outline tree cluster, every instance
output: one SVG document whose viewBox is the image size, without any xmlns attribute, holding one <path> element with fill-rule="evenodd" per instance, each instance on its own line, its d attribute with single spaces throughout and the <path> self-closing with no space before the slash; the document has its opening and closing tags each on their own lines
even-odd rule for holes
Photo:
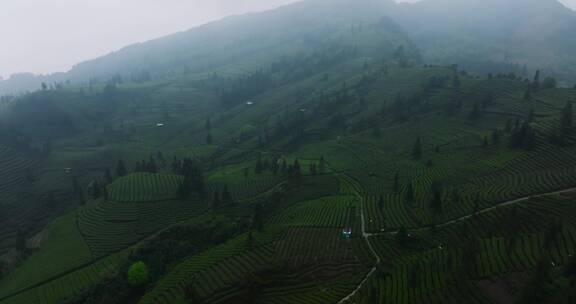
<svg viewBox="0 0 576 304">
<path fill-rule="evenodd" d="M 179 194 L 182 198 L 186 198 L 193 192 L 199 193 L 201 195 L 206 195 L 206 190 L 203 171 L 201 165 L 189 158 L 179 159 L 175 157 L 172 164 L 173 171 L 178 174 L 184 176 L 184 180 L 179 188 Z"/>
<path fill-rule="evenodd" d="M 533 149 L 536 145 L 536 131 L 527 121 L 523 123 L 522 122 L 521 126 L 512 128 L 509 143 L 509 147 L 512 149 L 522 149 L 529 150 Z"/>
<path fill-rule="evenodd" d="M 572 102 L 568 101 L 562 111 L 561 110 L 560 119 L 558 125 L 554 128 L 553 128 L 549 138 L 550 143 L 557 145 L 562 146 L 566 144 L 566 137 L 572 132 L 573 122 L 573 109 Z"/>
<path fill-rule="evenodd" d="M 227 185 L 224 185 L 220 192 L 218 189 L 214 190 L 212 200 L 212 207 L 214 210 L 219 208 L 220 206 L 225 205 L 225 206 L 230 205 L 235 203 L 235 202 L 231 194 Z"/>
</svg>

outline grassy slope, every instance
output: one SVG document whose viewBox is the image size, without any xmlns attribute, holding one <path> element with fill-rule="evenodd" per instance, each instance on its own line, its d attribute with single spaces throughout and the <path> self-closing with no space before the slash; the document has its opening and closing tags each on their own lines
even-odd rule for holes
<svg viewBox="0 0 576 304">
<path fill-rule="evenodd" d="M 0 288 L 2 297 L 3 296 L 43 281 L 55 275 L 69 270 L 88 262 L 92 259 L 92 255 L 77 226 L 76 221 L 76 211 L 55 220 L 45 233 L 41 248 L 30 257 L 24 264 L 2 281 Z"/>
</svg>

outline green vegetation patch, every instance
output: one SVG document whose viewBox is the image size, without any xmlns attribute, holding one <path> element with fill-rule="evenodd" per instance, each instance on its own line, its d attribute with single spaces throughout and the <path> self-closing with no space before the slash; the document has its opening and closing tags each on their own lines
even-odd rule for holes
<svg viewBox="0 0 576 304">
<path fill-rule="evenodd" d="M 71 272 L 64 273 L 57 278 L 37 287 L 32 288 L 0 300 L 1 303 L 6 304 L 37 303 L 64 303 L 65 299 L 70 299 L 113 275 L 129 256 L 130 249 L 128 249 L 95 261 L 87 266 Z"/>
<path fill-rule="evenodd" d="M 108 187 L 109 194 L 111 199 L 120 202 L 144 202 L 170 200 L 178 198 L 178 188 L 184 180 L 183 176 L 171 174 L 141 173 L 141 172 L 122 177 L 117 180 Z"/>
<path fill-rule="evenodd" d="M 41 242 L 41 249 L 35 253 L 22 264 L 18 269 L 3 280 L 0 285 L 0 297 L 2 297 L 52 278 L 56 275 L 70 270 L 91 261 L 92 256 L 89 249 L 76 225 L 76 213 L 70 213 L 56 220 L 55 220 L 46 233 L 45 239 Z"/>
<path fill-rule="evenodd" d="M 270 220 L 271 223 L 299 226 L 337 227 L 350 227 L 354 221 L 356 207 L 358 202 L 356 198 L 351 196 L 332 196 L 310 201 L 307 201 L 292 205 L 281 212 Z"/>
</svg>

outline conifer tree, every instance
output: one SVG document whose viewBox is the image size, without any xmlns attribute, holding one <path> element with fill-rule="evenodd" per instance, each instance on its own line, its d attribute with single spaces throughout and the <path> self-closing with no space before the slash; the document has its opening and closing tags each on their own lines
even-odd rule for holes
<svg viewBox="0 0 576 304">
<path fill-rule="evenodd" d="M 15 248 L 19 254 L 23 254 L 26 249 L 26 234 L 21 227 L 18 227 L 17 229 L 16 240 Z"/>
<path fill-rule="evenodd" d="M 104 179 L 106 183 L 107 184 L 108 184 L 112 183 L 113 179 L 109 169 L 106 169 L 104 175 Z"/>
<path fill-rule="evenodd" d="M 560 126 L 561 127 L 563 131 L 567 131 L 569 129 L 573 126 L 573 111 L 572 104 L 569 100 L 562 111 Z"/>
<path fill-rule="evenodd" d="M 379 126 L 378 125 L 374 127 L 372 131 L 372 136 L 377 138 L 381 136 L 381 130 Z"/>
<path fill-rule="evenodd" d="M 562 224 L 561 220 L 557 219 L 551 219 L 548 224 L 547 231 L 546 229 L 544 243 L 544 248 L 549 249 L 550 249 L 552 245 L 557 245 L 558 243 L 558 238 L 560 235 L 562 231 Z"/>
<path fill-rule="evenodd" d="M 533 91 L 536 92 L 540 90 L 540 70 L 537 70 L 534 77 L 533 81 L 531 85 Z"/>
<path fill-rule="evenodd" d="M 513 127 L 513 123 L 512 120 L 508 120 L 504 129 L 504 132 L 509 133 L 511 132 Z"/>
<path fill-rule="evenodd" d="M 530 100 L 532 96 L 531 92 L 531 88 L 529 86 L 524 92 L 523 99 L 526 100 Z"/>
<path fill-rule="evenodd" d="M 529 123 L 533 123 L 534 122 L 535 114 L 533 109 L 531 109 L 528 114 L 527 118 L 527 122 Z"/>
<path fill-rule="evenodd" d="M 499 131 L 498 129 L 494 129 L 492 132 L 491 137 L 492 137 L 492 141 L 496 146 L 500 141 L 500 136 Z"/>
<path fill-rule="evenodd" d="M 264 216 L 263 211 L 264 213 L 263 207 L 261 203 L 257 203 L 254 207 L 254 213 L 253 220 L 254 228 L 258 230 L 258 231 L 262 231 L 264 228 Z"/>
<path fill-rule="evenodd" d="M 47 207 L 51 210 L 53 210 L 57 207 L 57 203 L 56 198 L 54 192 L 49 192 L 46 199 L 46 203 Z"/>
<path fill-rule="evenodd" d="M 0 222 L 1 222 L 5 221 L 8 216 L 5 208 L 3 204 L 1 202 L 0 204 Z"/>
<path fill-rule="evenodd" d="M 95 198 L 100 198 L 101 194 L 101 189 L 99 184 L 98 181 L 94 181 L 92 184 L 92 197 Z"/>
<path fill-rule="evenodd" d="M 73 177 L 72 182 L 72 193 L 75 195 L 77 195 L 80 190 L 83 189 L 80 186 L 76 177 Z"/>
<path fill-rule="evenodd" d="M 460 88 L 461 84 L 461 82 L 458 74 L 455 74 L 453 77 L 453 87 L 456 88 Z"/>
<path fill-rule="evenodd" d="M 542 83 L 542 89 L 546 90 L 547 89 L 552 89 L 557 87 L 557 82 L 555 78 L 551 77 L 546 77 Z"/>
<path fill-rule="evenodd" d="M 408 283 L 408 287 L 413 289 L 418 287 L 419 283 L 419 278 L 421 274 L 422 270 L 422 269 L 421 265 L 419 261 L 416 261 L 412 266 L 408 274 L 407 283 Z"/>
<path fill-rule="evenodd" d="M 152 173 L 156 173 L 157 171 L 157 166 L 154 158 L 152 157 L 151 156 L 146 166 L 146 171 Z"/>
<path fill-rule="evenodd" d="M 213 194 L 212 204 L 212 208 L 215 209 L 216 209 L 220 206 L 221 202 L 220 195 L 218 190 L 215 190 Z"/>
<path fill-rule="evenodd" d="M 261 174 L 263 170 L 262 158 L 259 154 L 256 162 L 254 172 L 255 170 L 255 174 Z"/>
<path fill-rule="evenodd" d="M 399 180 L 399 174 L 397 171 L 394 176 L 394 180 L 393 189 L 394 193 L 398 193 L 400 189 Z"/>
<path fill-rule="evenodd" d="M 384 207 L 384 199 L 382 195 L 380 195 L 379 198 L 378 203 L 378 207 L 380 211 L 382 211 Z"/>
<path fill-rule="evenodd" d="M 224 185 L 222 192 L 222 200 L 224 204 L 229 204 L 233 203 L 233 199 L 231 194 L 229 190 L 227 185 Z"/>
<path fill-rule="evenodd" d="M 409 181 L 407 185 L 407 189 L 405 195 L 405 201 L 408 203 L 412 203 L 414 200 L 414 191 L 411 180 Z"/>
<path fill-rule="evenodd" d="M 455 203 L 459 203 L 460 201 L 460 195 L 457 189 L 453 187 L 451 196 L 452 198 L 452 202 Z"/>
<path fill-rule="evenodd" d="M 44 143 L 42 147 L 42 153 L 44 156 L 48 156 L 50 155 L 52 151 L 52 147 L 51 140 L 49 139 L 47 139 Z"/>
<path fill-rule="evenodd" d="M 272 164 L 272 173 L 275 175 L 277 175 L 280 168 L 279 161 L 278 159 L 274 159 L 274 160 Z"/>
<path fill-rule="evenodd" d="M 480 115 L 480 107 L 478 103 L 474 103 L 473 107 L 469 115 L 469 118 L 473 120 L 477 119 Z"/>
<path fill-rule="evenodd" d="M 247 235 L 246 242 L 246 246 L 249 250 L 250 249 L 253 247 L 254 243 L 254 237 L 252 231 L 253 230 L 250 230 Z"/>
<path fill-rule="evenodd" d="M 35 181 L 34 175 L 33 174 L 31 168 L 27 167 L 29 168 L 26 168 L 25 173 L 25 177 L 27 182 L 31 183 Z"/>
<path fill-rule="evenodd" d="M 269 159 L 267 158 L 263 158 L 262 163 L 262 169 L 265 170 L 270 170 L 271 166 L 270 165 Z"/>
<path fill-rule="evenodd" d="M 478 213 L 480 210 L 480 195 L 481 194 L 477 193 L 474 199 L 474 204 L 473 209 L 474 207 L 474 213 Z"/>
<path fill-rule="evenodd" d="M 189 197 L 192 191 L 192 185 L 191 187 L 192 182 L 190 178 L 189 177 L 185 177 L 183 181 L 180 184 L 178 190 L 178 194 L 181 199 L 185 199 Z"/>
<path fill-rule="evenodd" d="M 83 189 L 81 188 L 80 187 L 77 193 L 77 197 L 79 205 L 84 205 L 86 202 Z"/>
<path fill-rule="evenodd" d="M 296 158 L 293 165 L 293 176 L 296 177 L 300 177 L 301 175 L 301 167 L 298 159 Z"/>
<path fill-rule="evenodd" d="M 442 196 L 442 189 L 441 185 L 437 183 L 433 183 L 431 188 L 432 194 L 432 196 L 431 207 L 434 212 L 438 213 L 442 212 L 443 207 Z"/>
<path fill-rule="evenodd" d="M 325 173 L 326 171 L 326 162 L 323 156 L 320 157 L 319 168 L 319 172 L 321 173 Z"/>
<path fill-rule="evenodd" d="M 513 149 L 518 149 L 520 148 L 528 150 L 533 149 L 535 145 L 536 135 L 534 129 L 525 121 L 520 128 L 515 128 L 512 133 L 510 137 L 509 147 Z"/>
<path fill-rule="evenodd" d="M 125 165 L 122 159 L 120 159 L 117 164 L 116 170 L 116 174 L 118 177 L 122 177 L 126 175 L 127 174 L 127 170 Z"/>
<path fill-rule="evenodd" d="M 109 193 L 107 187 L 103 186 L 101 191 L 102 193 L 102 198 L 106 203 L 109 199 Z"/>
<path fill-rule="evenodd" d="M 421 139 L 419 138 L 417 138 L 415 142 L 412 150 L 412 154 L 413 158 L 417 159 L 421 157 L 422 155 L 422 146 Z"/>
<path fill-rule="evenodd" d="M 315 163 L 311 163 L 310 165 L 309 172 L 310 170 L 310 174 L 315 175 L 317 174 L 317 167 Z"/>
<path fill-rule="evenodd" d="M 181 171 L 180 168 L 180 161 L 175 157 L 174 156 L 172 163 L 171 168 L 172 166 L 172 171 L 175 173 L 177 173 Z"/>
</svg>

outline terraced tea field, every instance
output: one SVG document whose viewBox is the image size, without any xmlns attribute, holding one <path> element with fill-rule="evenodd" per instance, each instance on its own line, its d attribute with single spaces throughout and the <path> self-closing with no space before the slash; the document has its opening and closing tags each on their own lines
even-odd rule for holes
<svg viewBox="0 0 576 304">
<path fill-rule="evenodd" d="M 29 288 L 52 278 L 60 273 L 64 273 L 88 263 L 92 260 L 92 255 L 89 249 L 77 228 L 75 214 L 72 213 L 60 218 L 54 222 L 45 233 L 45 241 L 46 245 L 39 251 L 31 256 L 22 267 L 10 274 L 9 280 L 3 280 L 0 286 L 0 298 L 20 291 Z"/>
<path fill-rule="evenodd" d="M 204 213 L 209 206 L 204 202 L 197 199 L 190 201 L 177 201 L 145 202 L 130 203 L 124 202 L 99 202 L 86 206 L 78 211 L 78 225 L 79 229 L 95 257 L 101 257 L 125 248 L 136 243 L 143 238 L 157 231 L 176 223 L 192 219 Z"/>
<path fill-rule="evenodd" d="M 88 288 L 105 280 L 117 272 L 119 267 L 125 262 L 130 252 L 129 249 L 115 254 L 111 255 L 99 260 L 83 265 L 77 269 L 72 270 L 61 275 L 44 284 L 30 288 L 6 298 L 0 297 L 1 303 L 14 304 L 24 303 L 39 304 L 59 303 L 82 293 Z"/>
<path fill-rule="evenodd" d="M 226 185 L 233 200 L 236 202 L 249 199 L 264 193 L 272 189 L 283 182 L 284 178 L 277 176 L 272 176 L 262 179 L 251 179 L 241 182 L 227 182 L 213 181 L 208 184 L 209 193 L 221 193 Z"/>
<path fill-rule="evenodd" d="M 320 199 L 298 203 L 286 209 L 281 213 L 270 219 L 270 224 L 277 224 L 295 226 L 330 227 L 339 228 L 353 227 L 356 217 L 356 210 L 358 202 L 354 197 L 344 196 L 335 196 L 331 197 L 325 197 Z"/>
<path fill-rule="evenodd" d="M 34 165 L 36 161 L 22 156 L 8 148 L 0 145 L 0 203 L 5 213 L 10 215 L 8 220 L 0 221 L 0 255 L 6 252 L 10 248 L 14 246 L 16 237 L 16 227 L 19 223 L 21 219 L 27 219 L 37 216 L 42 212 L 37 213 L 30 209 L 30 205 L 26 203 L 21 203 L 24 199 L 33 200 L 34 198 L 27 187 L 31 183 L 26 180 L 26 171 Z"/>
<path fill-rule="evenodd" d="M 178 191 L 179 187 L 184 180 L 184 177 L 177 175 L 149 173 L 134 173 L 127 176 L 119 178 L 110 185 L 108 190 L 111 200 L 122 202 L 150 202 L 168 200 L 178 198 Z"/>
</svg>

